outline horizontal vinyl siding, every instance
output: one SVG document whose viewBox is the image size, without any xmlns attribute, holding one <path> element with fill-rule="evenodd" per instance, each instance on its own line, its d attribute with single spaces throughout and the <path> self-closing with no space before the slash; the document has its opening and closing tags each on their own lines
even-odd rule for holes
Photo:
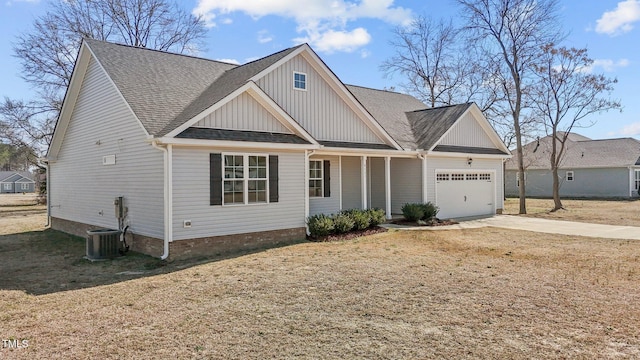
<svg viewBox="0 0 640 360">
<path fill-rule="evenodd" d="M 50 164 L 51 215 L 54 217 L 102 227 L 117 228 L 113 202 L 115 197 L 123 196 L 128 210 L 128 218 L 131 232 L 157 238 L 163 238 L 163 152 L 152 148 L 145 140 L 146 135 L 133 115 L 97 63 L 92 59 L 89 66 L 56 162 Z M 116 165 L 101 165 L 104 155 L 116 155 Z"/>
<path fill-rule="evenodd" d="M 495 148 L 495 146 L 485 131 L 471 113 L 469 111 L 450 131 L 442 140 L 439 144 L 442 145 L 465 146 L 472 147 Z"/>
<path fill-rule="evenodd" d="M 194 127 L 223 129 L 244 130 L 284 133 L 291 133 L 286 127 L 252 97 L 248 93 L 243 93 L 226 104 L 194 125 Z"/>
<path fill-rule="evenodd" d="M 629 197 L 629 170 L 626 168 L 602 168 L 600 169 L 563 169 L 558 172 L 561 179 L 560 192 L 560 197 Z M 540 197 L 552 197 L 552 175 L 551 170 L 526 170 L 526 177 L 525 188 L 527 196 Z M 508 170 L 506 180 L 507 188 L 507 194 L 510 196 L 518 196 L 518 188 L 516 185 L 516 171 Z M 566 171 L 574 171 L 574 181 L 565 181 L 566 175 Z"/>
<path fill-rule="evenodd" d="M 391 194 L 392 214 L 400 214 L 402 206 L 407 203 L 422 203 L 422 160 L 418 159 L 413 159 L 395 158 L 391 160 Z"/>
<path fill-rule="evenodd" d="M 332 214 L 340 211 L 340 178 L 339 157 L 335 156 L 327 156 L 319 157 L 315 156 L 310 158 L 313 160 L 330 160 L 330 185 L 331 195 L 330 197 L 316 198 L 309 198 L 309 210 L 310 216 L 322 213 L 325 214 Z"/>
<path fill-rule="evenodd" d="M 326 140 L 371 143 L 383 143 L 363 122 L 331 87 L 313 68 L 302 55 L 298 55 L 259 80 L 257 84 L 314 137 L 319 140 Z M 293 89 L 293 71 L 307 74 L 307 91 Z"/>
<path fill-rule="evenodd" d="M 385 158 L 369 158 L 369 176 L 370 206 L 372 208 L 386 209 L 385 188 Z"/>
<path fill-rule="evenodd" d="M 278 203 L 242 205 L 210 206 L 209 153 L 226 153 L 224 149 L 195 149 L 173 148 L 173 239 L 177 240 L 283 229 L 305 227 L 304 213 L 305 209 L 304 153 L 282 152 L 259 152 L 258 154 L 278 155 L 279 163 L 279 199 Z M 183 227 L 184 220 L 191 220 L 192 228 Z M 236 149 L 228 152 L 244 153 Z"/>
<path fill-rule="evenodd" d="M 491 179 L 495 182 L 496 209 L 504 209 L 503 168 L 501 159 L 483 159 L 474 157 L 471 165 L 468 164 L 466 158 L 435 158 L 429 157 L 427 160 L 427 200 L 435 203 L 436 199 L 435 178 L 436 170 L 454 170 L 458 169 L 468 171 L 479 170 L 477 171 L 490 170 L 495 172 L 495 179 Z"/>
<path fill-rule="evenodd" d="M 352 157 L 342 156 L 342 182 L 343 204 L 343 209 L 362 209 L 361 175 L 361 157 Z"/>
</svg>

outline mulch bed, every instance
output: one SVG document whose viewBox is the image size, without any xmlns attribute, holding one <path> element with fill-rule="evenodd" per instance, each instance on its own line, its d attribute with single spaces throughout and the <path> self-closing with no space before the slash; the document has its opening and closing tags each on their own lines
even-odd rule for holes
<svg viewBox="0 0 640 360">
<path fill-rule="evenodd" d="M 390 222 L 393 224 L 407 226 L 437 226 L 454 225 L 459 223 L 449 219 L 442 219 L 434 218 L 429 220 L 428 220 L 423 223 L 419 223 L 411 221 L 404 219 L 397 220 Z"/>
<path fill-rule="evenodd" d="M 387 232 L 388 229 L 381 227 L 377 226 L 369 229 L 352 231 L 347 233 L 339 234 L 333 234 L 328 236 L 322 237 L 317 237 L 307 236 L 307 240 L 315 242 L 330 242 L 347 240 L 379 233 Z"/>
</svg>

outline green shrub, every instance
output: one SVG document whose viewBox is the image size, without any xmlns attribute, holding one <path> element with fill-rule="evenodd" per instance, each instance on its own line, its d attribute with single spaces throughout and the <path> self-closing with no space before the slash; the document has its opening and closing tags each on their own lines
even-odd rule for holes
<svg viewBox="0 0 640 360">
<path fill-rule="evenodd" d="M 354 228 L 355 224 L 354 220 L 348 215 L 344 213 L 338 213 L 333 216 L 334 230 L 338 233 L 345 233 L 350 231 Z"/>
<path fill-rule="evenodd" d="M 422 220 L 429 220 L 436 217 L 437 213 L 439 212 L 439 208 L 434 204 L 430 202 L 428 202 L 424 204 L 420 204 L 422 208 L 423 213 Z"/>
<path fill-rule="evenodd" d="M 342 212 L 344 214 L 350 217 L 354 222 L 354 230 L 363 230 L 369 227 L 371 220 L 369 214 L 367 210 L 355 209 L 349 209 L 351 210 L 346 210 Z"/>
<path fill-rule="evenodd" d="M 424 212 L 422 204 L 414 203 L 407 203 L 402 206 L 401 210 L 404 217 L 407 221 L 415 222 L 422 219 L 424 215 Z"/>
<path fill-rule="evenodd" d="M 373 227 L 377 226 L 385 222 L 386 220 L 385 211 L 381 209 L 377 208 L 373 209 L 368 210 L 369 215 L 370 219 L 370 226 Z"/>
<path fill-rule="evenodd" d="M 322 214 L 318 214 L 312 216 L 307 219 L 308 228 L 311 236 L 316 237 L 321 237 L 329 235 L 334 229 L 334 222 L 332 218 L 326 215 Z"/>
</svg>

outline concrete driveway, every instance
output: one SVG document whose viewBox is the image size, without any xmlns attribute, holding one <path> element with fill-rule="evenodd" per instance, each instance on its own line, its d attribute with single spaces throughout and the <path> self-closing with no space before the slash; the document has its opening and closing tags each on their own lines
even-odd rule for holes
<svg viewBox="0 0 640 360">
<path fill-rule="evenodd" d="M 503 228 L 557 234 L 571 235 L 602 238 L 621 239 L 640 240 L 640 227 L 626 226 L 606 225 L 587 223 L 544 219 L 520 216 L 504 215 L 496 215 L 492 217 L 468 220 L 462 220 L 459 224 L 433 227 L 405 227 L 389 224 L 388 227 L 406 230 L 434 230 L 467 229 L 485 227 L 489 226 Z"/>
</svg>

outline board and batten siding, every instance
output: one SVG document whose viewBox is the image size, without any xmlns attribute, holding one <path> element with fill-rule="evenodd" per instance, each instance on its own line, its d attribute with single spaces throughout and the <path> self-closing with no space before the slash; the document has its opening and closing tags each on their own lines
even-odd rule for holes
<svg viewBox="0 0 640 360">
<path fill-rule="evenodd" d="M 196 123 L 193 127 L 223 129 L 256 131 L 282 133 L 292 133 L 287 128 L 257 101 L 250 95 L 246 92 L 233 99 L 223 106 Z"/>
<path fill-rule="evenodd" d="M 323 78 L 315 70 L 302 55 L 298 55 L 280 66 L 257 81 L 258 86 L 279 104 L 291 117 L 297 121 L 316 139 L 323 140 L 369 143 L 384 143 L 345 102 Z M 306 73 L 306 90 L 298 90 L 293 88 L 293 72 Z"/>
<path fill-rule="evenodd" d="M 404 158 L 393 158 L 391 161 L 391 200 L 392 214 L 401 214 L 402 206 L 406 203 L 422 203 L 422 160 L 418 159 Z"/>
<path fill-rule="evenodd" d="M 173 148 L 173 239 L 177 240 L 226 235 L 305 227 L 305 193 L 306 189 L 304 172 L 305 152 L 289 152 L 247 151 L 199 148 Z M 210 205 L 210 172 L 209 157 L 210 153 L 222 153 L 272 155 L 277 155 L 279 160 L 279 201 L 275 203 L 239 205 Z M 186 229 L 183 225 L 185 220 L 191 220 L 191 227 Z"/>
<path fill-rule="evenodd" d="M 318 214 L 332 214 L 340 211 L 340 198 L 341 194 L 340 187 L 340 162 L 338 156 L 312 156 L 309 160 L 326 160 L 330 161 L 330 197 L 310 197 L 309 202 L 309 215 L 312 216 Z"/>
<path fill-rule="evenodd" d="M 361 158 L 352 156 L 342 156 L 342 183 L 343 205 L 343 209 L 347 210 L 350 209 L 362 209 L 361 174 Z"/>
<path fill-rule="evenodd" d="M 482 127 L 471 113 L 467 112 L 449 132 L 444 137 L 438 144 L 443 145 L 466 146 L 471 147 L 492 148 L 496 147 Z"/>
<path fill-rule="evenodd" d="M 436 203 L 436 170 L 453 170 L 476 171 L 480 172 L 484 170 L 488 170 L 492 172 L 492 176 L 496 177 L 491 179 L 495 184 L 495 209 L 503 209 L 504 205 L 503 168 L 501 159 L 485 159 L 474 157 L 471 165 L 469 165 L 466 158 L 438 157 L 428 157 L 427 162 L 427 200 Z"/>
<path fill-rule="evenodd" d="M 133 114 L 99 65 L 91 59 L 56 162 L 50 163 L 50 201 L 52 217 L 108 228 L 118 228 L 115 216 L 114 201 L 116 197 L 123 196 L 128 212 L 128 223 L 133 233 L 162 239 L 164 234 L 163 205 L 163 154 L 145 141 L 146 135 Z M 115 155 L 115 165 L 103 165 L 103 156 Z"/>
</svg>

